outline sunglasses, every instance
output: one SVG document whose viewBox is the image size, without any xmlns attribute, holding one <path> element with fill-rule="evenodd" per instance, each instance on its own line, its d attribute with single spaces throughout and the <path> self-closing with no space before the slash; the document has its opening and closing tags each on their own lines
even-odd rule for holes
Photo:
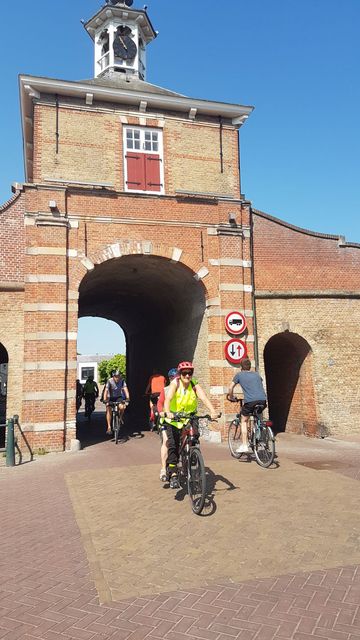
<svg viewBox="0 0 360 640">
<path fill-rule="evenodd" d="M 180 372 L 182 374 L 180 375 L 187 376 L 192 376 L 193 372 L 192 370 L 184 370 Z"/>
</svg>

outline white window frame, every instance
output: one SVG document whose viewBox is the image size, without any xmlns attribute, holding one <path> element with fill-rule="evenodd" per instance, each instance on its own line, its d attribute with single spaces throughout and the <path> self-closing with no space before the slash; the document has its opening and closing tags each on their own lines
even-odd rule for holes
<svg viewBox="0 0 360 640">
<path fill-rule="evenodd" d="M 126 192 L 156 195 L 162 195 L 165 193 L 164 174 L 164 164 L 163 141 L 163 132 L 161 129 L 155 128 L 130 125 L 123 126 L 123 158 L 125 189 Z M 160 159 L 160 182 L 162 185 L 158 191 L 130 189 L 127 184 L 128 177 L 126 153 L 128 152 L 133 153 L 142 153 L 147 155 L 152 154 L 158 155 Z M 127 133 L 130 130 L 140 132 L 140 149 L 132 149 L 127 147 Z M 158 151 L 149 150 L 145 149 L 145 133 L 156 133 L 158 137 Z"/>
</svg>

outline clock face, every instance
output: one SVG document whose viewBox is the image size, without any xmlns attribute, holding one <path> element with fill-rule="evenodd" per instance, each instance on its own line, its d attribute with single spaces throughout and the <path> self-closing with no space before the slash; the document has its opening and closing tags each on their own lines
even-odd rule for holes
<svg viewBox="0 0 360 640">
<path fill-rule="evenodd" d="M 118 27 L 114 36 L 114 42 L 113 46 L 115 55 L 118 59 L 119 58 L 126 60 L 130 60 L 134 59 L 137 53 L 137 47 L 134 41 L 131 36 L 131 29 L 126 26 Z"/>
</svg>

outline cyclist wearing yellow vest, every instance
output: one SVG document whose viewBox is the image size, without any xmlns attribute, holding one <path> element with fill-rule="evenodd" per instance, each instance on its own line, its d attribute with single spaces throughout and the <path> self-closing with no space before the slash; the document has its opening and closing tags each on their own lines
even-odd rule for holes
<svg viewBox="0 0 360 640">
<path fill-rule="evenodd" d="M 178 364 L 178 375 L 171 383 L 164 403 L 165 421 L 167 425 L 168 447 L 168 452 L 167 465 L 171 488 L 178 488 L 179 484 L 177 472 L 177 465 L 179 457 L 180 439 L 181 429 L 189 420 L 175 421 L 173 414 L 179 412 L 185 412 L 189 413 L 197 411 L 198 403 L 198 399 L 201 400 L 208 409 L 212 419 L 216 419 L 218 414 L 210 401 L 207 397 L 204 391 L 193 376 L 194 368 L 191 362 L 185 361 Z"/>
</svg>

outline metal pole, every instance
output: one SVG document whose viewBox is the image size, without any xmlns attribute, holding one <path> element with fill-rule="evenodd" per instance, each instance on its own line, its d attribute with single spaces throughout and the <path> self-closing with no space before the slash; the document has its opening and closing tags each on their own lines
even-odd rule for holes
<svg viewBox="0 0 360 640">
<path fill-rule="evenodd" d="M 15 466 L 15 448 L 14 425 L 14 418 L 9 418 L 7 423 L 7 427 L 6 450 L 6 466 L 8 467 Z"/>
</svg>

